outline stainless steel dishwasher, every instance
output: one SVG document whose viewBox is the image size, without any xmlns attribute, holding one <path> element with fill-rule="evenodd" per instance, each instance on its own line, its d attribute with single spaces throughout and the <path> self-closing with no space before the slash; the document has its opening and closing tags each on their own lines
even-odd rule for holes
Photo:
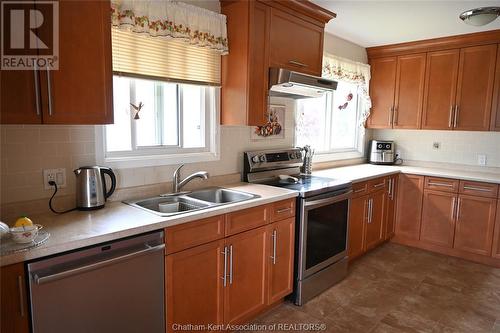
<svg viewBox="0 0 500 333">
<path fill-rule="evenodd" d="M 34 333 L 86 333 L 135 332 L 165 333 L 164 284 L 164 251 L 163 232 L 156 232 L 123 240 L 112 242 L 70 253 L 38 261 L 28 264 L 32 327 Z"/>
</svg>

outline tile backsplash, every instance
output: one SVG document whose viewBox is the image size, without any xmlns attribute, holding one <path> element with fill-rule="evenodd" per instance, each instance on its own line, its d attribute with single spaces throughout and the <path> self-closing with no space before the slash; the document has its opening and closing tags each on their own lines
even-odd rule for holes
<svg viewBox="0 0 500 333">
<path fill-rule="evenodd" d="M 396 149 L 401 152 L 402 158 L 406 160 L 436 162 L 449 163 L 472 166 L 478 166 L 478 155 L 487 155 L 487 160 L 486 167 L 491 167 L 500 168 L 500 132 L 451 131 L 411 130 L 372 130 L 372 139 L 389 140 L 394 140 L 396 143 Z M 439 143 L 439 149 L 433 147 L 433 143 Z"/>
</svg>

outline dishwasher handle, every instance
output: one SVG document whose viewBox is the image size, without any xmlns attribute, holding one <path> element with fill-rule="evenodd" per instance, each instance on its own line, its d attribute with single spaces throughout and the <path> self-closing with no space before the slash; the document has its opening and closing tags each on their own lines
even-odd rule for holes
<svg viewBox="0 0 500 333">
<path fill-rule="evenodd" d="M 42 284 L 58 280 L 77 274 L 97 269 L 103 267 L 131 259 L 140 256 L 159 251 L 165 249 L 165 244 L 161 244 L 156 246 L 151 246 L 146 244 L 147 249 L 145 249 L 130 253 L 117 257 L 105 260 L 79 267 L 48 275 L 44 276 L 40 276 L 37 274 L 34 275 L 34 279 L 37 284 Z"/>
</svg>

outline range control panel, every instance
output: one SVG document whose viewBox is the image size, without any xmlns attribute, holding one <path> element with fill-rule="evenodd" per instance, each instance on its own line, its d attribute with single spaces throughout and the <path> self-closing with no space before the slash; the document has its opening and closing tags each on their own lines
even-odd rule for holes
<svg viewBox="0 0 500 333">
<path fill-rule="evenodd" d="M 291 148 L 293 149 L 276 150 L 254 151 L 245 153 L 245 162 L 249 167 L 251 169 L 256 169 L 265 168 L 273 166 L 284 166 L 291 165 L 289 166 L 299 165 L 303 163 L 302 153 L 299 148 Z"/>
</svg>

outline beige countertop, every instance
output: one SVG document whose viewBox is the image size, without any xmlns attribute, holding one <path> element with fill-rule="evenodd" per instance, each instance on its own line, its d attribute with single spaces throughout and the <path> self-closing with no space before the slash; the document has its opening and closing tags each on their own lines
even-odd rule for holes
<svg viewBox="0 0 500 333">
<path fill-rule="evenodd" d="M 496 173 L 473 171 L 454 169 L 437 168 L 433 167 L 409 166 L 392 166 L 365 164 L 356 165 L 322 170 L 313 172 L 314 175 L 333 178 L 338 178 L 352 181 L 354 183 L 401 172 L 408 174 L 413 174 L 457 179 L 500 184 L 500 173 Z"/>
<path fill-rule="evenodd" d="M 275 187 L 253 184 L 239 183 L 224 187 L 259 195 L 261 197 L 247 201 L 219 206 L 169 217 L 162 217 L 138 208 L 133 207 L 119 202 L 108 203 L 105 208 L 94 211 L 75 211 L 61 215 L 47 214 L 31 217 L 34 222 L 42 225 L 51 235 L 48 241 L 42 245 L 31 250 L 7 255 L 0 257 L 0 266 L 7 265 L 43 257 L 101 243 L 160 229 L 167 227 L 199 219 L 231 212 L 290 198 L 297 197 L 297 192 Z"/>
</svg>

